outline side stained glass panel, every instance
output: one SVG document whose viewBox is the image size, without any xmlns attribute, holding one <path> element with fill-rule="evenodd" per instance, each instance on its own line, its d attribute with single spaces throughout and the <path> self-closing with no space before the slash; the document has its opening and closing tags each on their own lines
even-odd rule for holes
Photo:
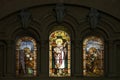
<svg viewBox="0 0 120 80">
<path fill-rule="evenodd" d="M 36 41 L 31 37 L 21 37 L 23 38 L 19 38 L 17 41 L 16 46 L 16 72 L 17 76 L 36 76 L 37 71 L 36 70 L 37 66 L 36 68 L 37 63 L 36 62 L 37 56 L 37 52 Z"/>
<path fill-rule="evenodd" d="M 66 32 L 61 30 L 57 30 L 57 31 L 52 32 L 49 37 L 49 76 L 52 77 L 63 77 L 70 76 L 71 72 L 71 65 L 70 67 L 71 59 L 71 53 L 70 49 L 71 51 L 70 42 L 70 37 Z"/>
<path fill-rule="evenodd" d="M 104 44 L 102 39 L 94 36 L 92 36 L 87 38 L 86 38 L 83 43 L 83 75 L 86 76 L 102 76 L 104 71 L 103 72 L 104 69 L 104 65 L 103 67 L 104 62 L 103 64 L 104 60 Z"/>
</svg>

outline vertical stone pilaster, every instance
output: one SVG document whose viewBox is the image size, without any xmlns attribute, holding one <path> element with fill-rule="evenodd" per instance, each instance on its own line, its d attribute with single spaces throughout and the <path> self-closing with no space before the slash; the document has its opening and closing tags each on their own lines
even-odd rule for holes
<svg viewBox="0 0 120 80">
<path fill-rule="evenodd" d="M 48 46 L 49 43 L 48 42 L 50 41 L 46 40 L 41 40 L 41 45 L 40 43 L 41 49 L 41 60 L 40 58 L 41 62 L 41 65 L 40 63 L 41 67 L 41 72 L 43 76 L 47 76 L 48 76 L 49 72 L 49 44 Z M 48 75 L 46 75 L 46 74 L 47 74 Z"/>
<path fill-rule="evenodd" d="M 80 58 L 79 56 L 80 60 L 80 68 L 79 66 L 80 70 L 80 76 L 83 76 L 83 41 L 81 39 L 79 42 L 79 52 Z"/>
<path fill-rule="evenodd" d="M 106 54 L 109 54 L 109 58 L 108 61 L 109 59 L 109 64 L 108 69 L 109 67 L 109 74 L 108 72 L 109 75 L 107 76 L 112 77 L 116 76 L 116 54 L 114 50 L 115 48 L 112 40 L 107 41 L 109 42 L 109 46 L 108 47 L 109 53 Z"/>
<path fill-rule="evenodd" d="M 81 52 L 81 48 L 80 41 L 79 40 L 75 40 L 74 51 L 74 53 L 73 53 L 75 60 L 74 58 L 75 62 L 74 60 L 75 64 L 74 62 L 75 65 L 74 66 L 75 74 L 74 72 L 75 76 L 80 76 L 81 75 L 82 67 L 82 59 L 81 55 L 82 57 Z M 72 59 L 72 61 L 73 61 L 73 60 Z"/>
<path fill-rule="evenodd" d="M 120 72 L 120 61 L 119 63 L 120 59 L 120 41 L 116 41 L 114 45 L 114 49 L 115 47 L 114 52 L 116 54 L 115 57 L 116 61 L 115 59 L 116 64 L 115 68 L 116 66 L 115 72 L 116 70 L 116 76 L 118 76 L 119 78 Z"/>
<path fill-rule="evenodd" d="M 0 63 L 3 65 L 0 65 L 0 77 L 3 77 L 5 72 L 5 71 L 4 68 L 5 70 L 4 65 L 4 55 L 6 54 L 5 51 L 5 45 L 2 43 L 0 43 Z"/>
<path fill-rule="evenodd" d="M 15 44 L 13 40 L 9 40 L 5 41 L 7 42 L 7 47 L 6 60 L 6 72 L 5 76 L 9 76 L 10 77 L 14 75 L 15 75 L 15 70 L 16 72 L 15 68 L 16 70 L 15 65 L 16 67 L 16 63 L 15 58 L 16 60 L 15 51 Z"/>
</svg>

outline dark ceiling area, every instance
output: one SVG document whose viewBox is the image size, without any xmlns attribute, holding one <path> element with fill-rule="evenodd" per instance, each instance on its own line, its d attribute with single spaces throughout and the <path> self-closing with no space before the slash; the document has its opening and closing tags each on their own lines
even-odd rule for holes
<svg viewBox="0 0 120 80">
<path fill-rule="evenodd" d="M 0 0 L 0 19 L 3 18 L 8 15 L 15 12 L 20 10 L 26 8 L 37 6 L 48 4 L 55 4 L 59 2 L 64 2 L 62 3 L 69 4 L 78 5 L 82 6 L 95 8 L 112 16 L 120 20 L 120 0 Z"/>
</svg>

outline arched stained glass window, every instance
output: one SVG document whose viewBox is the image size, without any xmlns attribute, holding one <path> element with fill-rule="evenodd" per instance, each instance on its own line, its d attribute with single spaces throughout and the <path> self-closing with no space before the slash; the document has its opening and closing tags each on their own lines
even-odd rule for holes
<svg viewBox="0 0 120 80">
<path fill-rule="evenodd" d="M 19 76 L 36 76 L 37 71 L 36 70 L 37 66 L 36 68 L 37 63 L 36 65 L 37 53 L 37 48 L 35 39 L 34 39 L 31 37 L 26 36 L 21 38 L 20 37 L 17 41 L 16 46 L 16 74 Z"/>
<path fill-rule="evenodd" d="M 83 75 L 86 76 L 102 76 L 104 71 L 103 72 L 104 69 L 104 65 L 103 67 L 104 62 L 103 64 L 104 60 L 104 43 L 102 39 L 98 37 L 93 36 L 89 36 L 91 37 L 88 37 L 84 40 L 83 45 Z"/>
<path fill-rule="evenodd" d="M 55 30 L 57 31 L 52 32 L 49 37 L 49 76 L 52 77 L 63 77 L 70 76 L 71 72 L 71 68 L 70 65 L 71 59 L 70 61 L 71 57 L 71 54 L 70 56 L 71 52 L 70 41 L 70 37 L 65 31 L 59 30 Z"/>
</svg>

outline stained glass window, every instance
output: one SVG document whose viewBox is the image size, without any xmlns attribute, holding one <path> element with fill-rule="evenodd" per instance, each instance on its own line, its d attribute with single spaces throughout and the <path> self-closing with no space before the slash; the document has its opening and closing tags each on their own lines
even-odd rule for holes
<svg viewBox="0 0 120 80">
<path fill-rule="evenodd" d="M 66 32 L 61 30 L 57 30 L 57 31 L 52 32 L 49 37 L 49 76 L 52 77 L 63 77 L 70 76 L 71 72 L 70 62 L 71 60 L 70 61 L 71 57 L 70 56 L 71 52 L 70 49 L 71 51 L 70 42 L 70 36 Z"/>
<path fill-rule="evenodd" d="M 35 39 L 34 39 L 31 37 L 26 36 L 21 38 L 20 37 L 17 41 L 16 46 L 16 74 L 19 76 L 36 76 L 37 71 L 36 70 L 37 67 L 36 66 L 37 52 L 36 42 Z"/>
<path fill-rule="evenodd" d="M 88 37 L 84 40 L 83 45 L 83 75 L 86 76 L 102 76 L 103 75 L 104 65 L 103 67 L 104 62 L 103 64 L 104 60 L 104 44 L 102 39 L 98 37 L 92 36 L 90 37 Z"/>
</svg>

